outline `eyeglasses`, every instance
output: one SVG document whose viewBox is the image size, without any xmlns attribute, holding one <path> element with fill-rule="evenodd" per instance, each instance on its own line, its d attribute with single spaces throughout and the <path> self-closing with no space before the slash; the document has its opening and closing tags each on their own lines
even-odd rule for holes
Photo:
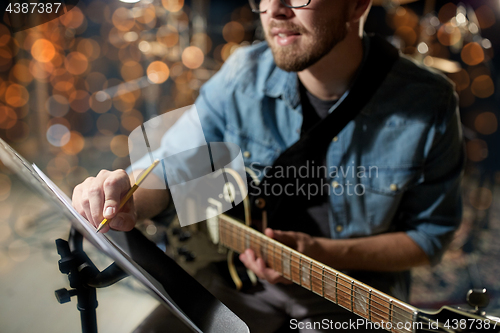
<svg viewBox="0 0 500 333">
<path fill-rule="evenodd" d="M 252 12 L 257 13 L 263 13 L 267 11 L 269 4 L 271 0 L 249 0 L 250 5 L 252 9 Z M 310 4 L 311 0 L 281 0 L 281 3 L 285 6 L 289 8 L 302 8 L 307 6 Z"/>
</svg>

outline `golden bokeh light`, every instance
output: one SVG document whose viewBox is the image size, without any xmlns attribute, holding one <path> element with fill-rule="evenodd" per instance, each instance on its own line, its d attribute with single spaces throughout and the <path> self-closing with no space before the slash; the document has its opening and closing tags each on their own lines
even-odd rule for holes
<svg viewBox="0 0 500 333">
<path fill-rule="evenodd" d="M 61 147 L 62 151 L 67 154 L 70 155 L 76 155 L 82 151 L 85 145 L 85 141 L 82 135 L 79 133 L 75 131 L 70 131 L 72 132 L 67 133 L 63 139 L 63 140 L 67 140 L 67 143 Z"/>
<path fill-rule="evenodd" d="M 469 87 L 470 83 L 470 77 L 467 71 L 463 69 L 459 69 L 461 70 L 455 73 L 448 74 L 448 77 L 455 83 L 457 91 L 461 91 Z"/>
<path fill-rule="evenodd" d="M 495 14 L 492 9 L 487 5 L 483 5 L 476 9 L 475 13 L 481 29 L 486 29 L 491 27 L 496 24 Z"/>
<path fill-rule="evenodd" d="M 179 39 L 179 35 L 178 30 L 173 26 L 168 24 L 160 27 L 157 32 L 157 41 L 161 43 L 162 43 L 168 47 L 172 47 L 176 45 L 178 43 Z"/>
<path fill-rule="evenodd" d="M 50 62 L 42 63 L 44 62 L 39 62 L 33 59 L 30 62 L 29 68 L 30 72 L 38 81 L 45 82 L 48 77 L 49 79 L 49 77 L 54 69 L 54 65 Z"/>
<path fill-rule="evenodd" d="M 198 68 L 203 64 L 204 60 L 204 55 L 200 48 L 194 46 L 190 46 L 185 49 L 182 53 L 182 62 L 187 68 L 194 69 Z"/>
<path fill-rule="evenodd" d="M 98 59 L 100 55 L 100 47 L 98 43 L 93 39 L 87 38 L 79 41 L 77 45 L 77 51 L 81 53 L 87 57 L 89 61 L 92 61 Z"/>
<path fill-rule="evenodd" d="M 18 119 L 16 112 L 11 108 L 6 106 L 1 106 L 0 104 L 0 129 L 9 129 L 13 127 L 16 123 Z"/>
<path fill-rule="evenodd" d="M 450 2 L 441 7 L 438 13 L 438 17 L 441 23 L 446 23 L 452 19 L 456 15 L 457 11 L 457 6 L 454 4 Z"/>
<path fill-rule="evenodd" d="M 76 90 L 71 93 L 69 98 L 71 110 L 72 108 L 75 112 L 82 113 L 86 112 L 90 107 L 89 103 L 89 99 L 90 97 L 87 91 L 83 90 Z"/>
<path fill-rule="evenodd" d="M 242 24 L 238 22 L 234 21 L 232 21 L 228 23 L 223 27 L 223 38 L 227 41 L 225 42 L 230 42 L 239 43 L 243 41 L 245 34 L 245 30 Z"/>
<path fill-rule="evenodd" d="M 34 42 L 32 47 L 31 48 L 31 53 L 34 59 L 35 59 L 40 62 L 44 62 L 45 63 L 50 61 L 54 58 L 56 51 L 55 47 L 54 46 L 49 40 L 45 39 L 39 39 Z"/>
<path fill-rule="evenodd" d="M 123 128 L 129 132 L 131 132 L 142 124 L 144 120 L 142 114 L 139 112 L 135 110 L 131 110 L 130 112 L 124 113 L 121 117 L 121 124 Z"/>
<path fill-rule="evenodd" d="M 240 45 L 236 43 L 228 43 L 224 45 L 221 50 L 221 57 L 223 61 L 226 61 L 232 53 L 233 54 L 240 46 Z"/>
<path fill-rule="evenodd" d="M 171 12 L 177 12 L 181 10 L 184 5 L 184 0 L 161 0 L 162 4 L 165 9 Z"/>
<path fill-rule="evenodd" d="M 29 94 L 27 90 L 24 86 L 17 84 L 11 84 L 7 89 L 5 93 L 5 99 L 6 103 L 15 108 L 24 106 L 28 101 L 29 97 Z"/>
<path fill-rule="evenodd" d="M 474 95 L 475 96 L 479 98 L 487 98 L 493 95 L 495 91 L 494 85 L 493 81 L 489 75 L 480 75 L 474 79 L 471 85 L 471 90 Z"/>
<path fill-rule="evenodd" d="M 0 25 L 0 46 L 4 46 L 6 45 L 10 42 L 11 38 L 10 32 L 8 28 L 5 25 L 1 24 Z"/>
<path fill-rule="evenodd" d="M 137 79 L 143 76 L 144 74 L 144 70 L 142 66 L 142 65 L 135 61 L 131 60 L 125 62 L 122 66 L 120 71 L 121 75 L 125 81 L 129 81 Z"/>
<path fill-rule="evenodd" d="M 415 44 L 417 40 L 417 35 L 415 31 L 412 27 L 406 26 L 402 26 L 398 28 L 397 28 L 395 32 L 395 35 L 399 37 L 404 41 L 405 45 L 406 46 L 410 46 Z"/>
<path fill-rule="evenodd" d="M 128 147 L 128 137 L 124 135 L 117 135 L 111 140 L 110 147 L 112 153 L 119 157 L 125 157 L 129 154 Z"/>
<path fill-rule="evenodd" d="M 63 15 L 59 17 L 60 22 L 67 28 L 70 28 L 75 29 L 81 26 L 85 19 L 84 15 L 78 7 L 74 6 L 71 10 L 67 12 Z"/>
<path fill-rule="evenodd" d="M 212 41 L 210 37 L 207 34 L 203 33 L 197 33 L 192 36 L 191 41 L 191 45 L 199 48 L 203 51 L 205 55 L 209 53 L 212 48 Z"/>
<path fill-rule="evenodd" d="M 88 61 L 87 57 L 83 54 L 79 52 L 75 51 L 76 52 L 72 52 L 67 55 L 64 61 L 66 70 L 70 73 L 74 75 L 78 75 L 82 74 L 87 70 L 88 66 Z"/>
<path fill-rule="evenodd" d="M 475 42 L 471 42 L 471 43 L 466 44 L 463 48 L 461 52 L 461 57 L 463 61 L 467 64 L 471 66 L 475 66 L 484 61 L 484 52 L 482 48 L 479 44 Z"/>
<path fill-rule="evenodd" d="M 17 81 L 24 84 L 25 85 L 29 84 L 33 79 L 33 77 L 29 70 L 29 61 L 24 59 L 20 59 L 11 69 L 10 74 L 9 76 L 11 81 Z"/>
<path fill-rule="evenodd" d="M 496 115 L 492 112 L 481 112 L 476 118 L 474 124 L 476 130 L 480 133 L 484 135 L 488 135 L 492 134 L 496 132 L 498 128 L 498 121 Z"/>
<path fill-rule="evenodd" d="M 474 139 L 466 143 L 466 150 L 468 159 L 474 162 L 480 162 L 487 158 L 488 156 L 488 149 L 487 145 L 485 141 L 480 139 Z"/>
<path fill-rule="evenodd" d="M 122 7 L 118 7 L 114 12 L 112 16 L 112 22 L 113 24 L 118 30 L 123 31 L 129 31 L 135 24 L 135 20 L 130 10 L 126 8 Z"/>
<path fill-rule="evenodd" d="M 91 109 L 95 111 L 97 113 L 104 113 L 108 111 L 111 107 L 112 105 L 112 101 L 110 95 L 103 91 L 99 91 L 93 94 L 92 94 L 89 100 L 89 104 Z"/>
<path fill-rule="evenodd" d="M 156 14 L 155 7 L 152 5 L 148 5 L 150 6 L 145 6 L 141 8 L 141 15 L 140 15 L 136 18 L 137 22 L 138 22 L 144 25 L 151 26 L 149 27 L 153 28 L 156 22 Z"/>
<path fill-rule="evenodd" d="M 440 27 L 437 33 L 437 37 L 440 43 L 445 46 L 451 46 L 456 44 L 460 42 L 462 37 L 461 33 L 459 28 L 450 24 L 451 23 L 447 23 Z"/>
<path fill-rule="evenodd" d="M 154 61 L 149 65 L 147 69 L 147 73 L 148 79 L 152 82 L 156 84 L 160 84 L 163 83 L 169 78 L 170 72 L 168 67 L 164 62 L 160 61 Z"/>
</svg>

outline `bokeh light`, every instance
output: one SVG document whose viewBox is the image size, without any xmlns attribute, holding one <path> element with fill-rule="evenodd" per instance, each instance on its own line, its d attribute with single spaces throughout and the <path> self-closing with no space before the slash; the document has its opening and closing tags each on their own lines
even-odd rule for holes
<svg viewBox="0 0 500 333">
<path fill-rule="evenodd" d="M 204 60 L 204 55 L 202 51 L 198 47 L 194 46 L 190 46 L 185 49 L 182 54 L 182 61 L 183 63 L 187 68 L 194 69 L 198 68 L 203 64 Z"/>
<path fill-rule="evenodd" d="M 65 126 L 61 124 L 55 124 L 51 126 L 50 126 L 46 134 L 47 139 L 50 144 L 56 147 L 61 147 L 68 143 L 70 138 L 68 134 L 70 133 L 69 129 Z"/>
<path fill-rule="evenodd" d="M 184 5 L 184 0 L 161 0 L 162 4 L 165 9 L 173 13 L 178 12 L 181 10 Z"/>
<path fill-rule="evenodd" d="M 55 117 L 61 117 L 65 116 L 68 112 L 70 107 L 68 99 L 64 96 L 55 94 L 48 98 L 46 102 L 45 107 L 46 111 L 51 115 Z"/>
<path fill-rule="evenodd" d="M 165 82 L 169 77 L 170 73 L 168 66 L 163 62 L 159 61 L 154 61 L 149 65 L 147 69 L 147 73 L 148 79 L 152 82 L 156 84 L 160 84 Z"/>
<path fill-rule="evenodd" d="M 24 106 L 28 101 L 29 97 L 29 94 L 27 90 L 24 86 L 17 84 L 11 84 L 7 89 L 5 93 L 5 99 L 6 103 L 15 108 Z"/>
<path fill-rule="evenodd" d="M 471 66 L 475 66 L 484 61 L 484 52 L 482 48 L 479 44 L 475 42 L 472 42 L 465 45 L 462 50 L 461 55 L 462 60 L 467 64 Z"/>
<path fill-rule="evenodd" d="M 474 79 L 471 85 L 471 90 L 474 95 L 479 98 L 487 98 L 493 95 L 495 90 L 493 81 L 490 76 L 486 75 L 480 75 Z"/>
<path fill-rule="evenodd" d="M 51 61 L 54 57 L 56 53 L 55 47 L 54 46 L 49 40 L 45 39 L 38 39 L 38 40 L 34 42 L 31 51 L 33 58 L 40 62 L 47 62 Z"/>
<path fill-rule="evenodd" d="M 75 131 L 71 131 L 64 134 L 63 138 L 60 140 L 63 142 L 67 142 L 61 147 L 62 151 L 69 155 L 76 155 L 81 152 L 85 145 L 85 140 L 81 134 Z"/>
<path fill-rule="evenodd" d="M 129 153 L 128 148 L 128 137 L 124 135 L 120 135 L 113 137 L 113 138 L 110 143 L 110 148 L 113 154 L 114 154 L 119 157 L 124 157 L 128 156 Z"/>
<path fill-rule="evenodd" d="M 13 127 L 16 123 L 18 119 L 16 112 L 11 108 L 9 107 L 0 105 L 0 129 L 9 129 Z"/>
<path fill-rule="evenodd" d="M 224 26 L 222 33 L 223 33 L 223 37 L 226 41 L 227 42 L 232 42 L 239 43 L 243 41 L 245 34 L 245 30 L 242 24 L 238 22 L 232 21 L 231 21 Z"/>
<path fill-rule="evenodd" d="M 492 134 L 496 132 L 498 128 L 498 123 L 496 115 L 492 112 L 483 112 L 478 115 L 475 120 L 474 125 L 476 130 L 480 133 L 484 135 L 488 135 Z"/>
<path fill-rule="evenodd" d="M 493 196 L 491 190 L 487 188 L 483 187 L 480 187 L 470 192 L 472 193 L 469 194 L 469 199 L 472 206 L 478 210 L 484 210 L 488 209 L 491 205 L 493 201 Z"/>
<path fill-rule="evenodd" d="M 87 57 L 83 54 L 79 52 L 75 51 L 68 54 L 64 61 L 66 70 L 70 73 L 74 75 L 78 75 L 82 74 L 87 70 L 88 66 L 88 61 Z"/>
</svg>

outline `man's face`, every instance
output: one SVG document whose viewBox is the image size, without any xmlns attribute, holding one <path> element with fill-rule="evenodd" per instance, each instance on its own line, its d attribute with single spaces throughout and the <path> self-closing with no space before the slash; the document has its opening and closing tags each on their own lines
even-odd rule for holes
<svg viewBox="0 0 500 333">
<path fill-rule="evenodd" d="M 261 14 L 261 18 L 267 41 L 272 51 L 277 66 L 286 71 L 300 72 L 314 64 L 331 51 L 334 46 L 344 39 L 347 33 L 348 9 L 348 0 L 312 0 L 308 7 L 293 9 L 287 8 L 278 0 L 268 0 L 267 11 Z"/>
</svg>

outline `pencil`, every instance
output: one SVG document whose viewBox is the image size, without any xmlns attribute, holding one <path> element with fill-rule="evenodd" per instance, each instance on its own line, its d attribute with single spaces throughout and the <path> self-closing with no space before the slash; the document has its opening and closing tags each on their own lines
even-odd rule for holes
<svg viewBox="0 0 500 333">
<path fill-rule="evenodd" d="M 152 165 L 151 165 L 139 176 L 137 181 L 135 183 L 123 198 L 122 198 L 118 211 L 121 210 L 126 203 L 132 196 L 137 189 L 138 189 L 140 185 L 155 167 L 159 164 L 159 160 L 155 160 Z M 100 224 L 97 229 L 96 232 L 97 234 L 109 221 L 105 218 Z"/>
</svg>

